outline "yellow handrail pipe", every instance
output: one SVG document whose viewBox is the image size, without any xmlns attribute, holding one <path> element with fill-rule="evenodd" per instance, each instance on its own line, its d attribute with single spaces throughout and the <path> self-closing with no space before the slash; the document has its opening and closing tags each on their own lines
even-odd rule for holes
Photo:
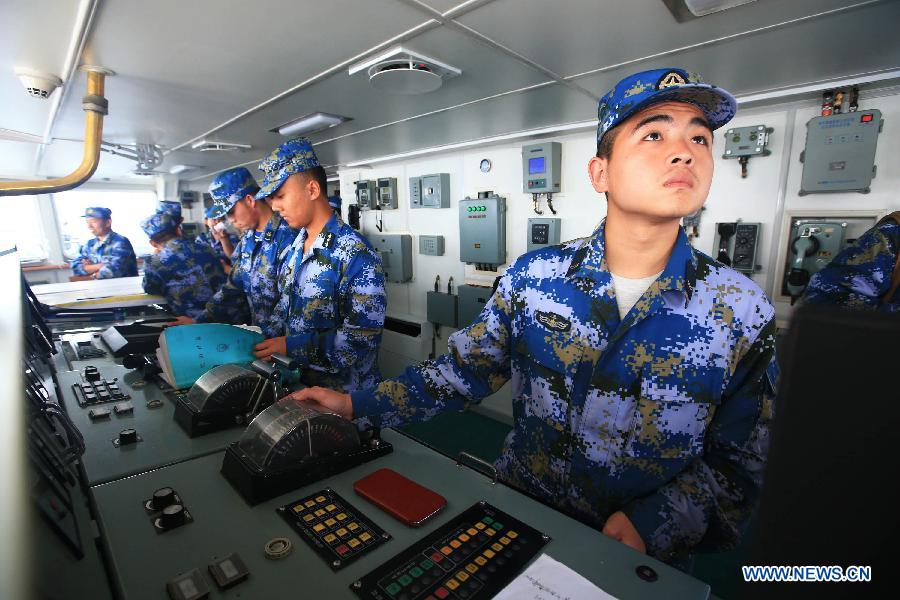
<svg viewBox="0 0 900 600">
<path fill-rule="evenodd" d="M 103 119 L 108 112 L 108 101 L 104 96 L 105 76 L 114 74 L 112 71 L 99 67 L 82 67 L 87 73 L 87 93 L 81 102 L 86 114 L 86 119 L 84 149 L 82 162 L 72 173 L 60 178 L 45 180 L 11 181 L 0 181 L 0 196 L 7 196 L 45 194 L 68 190 L 79 186 L 90 178 L 98 166 L 102 139 Z"/>
</svg>

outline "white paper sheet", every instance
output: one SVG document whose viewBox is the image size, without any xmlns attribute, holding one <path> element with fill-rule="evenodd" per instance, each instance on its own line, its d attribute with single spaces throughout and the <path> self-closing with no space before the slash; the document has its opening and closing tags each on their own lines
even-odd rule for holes
<svg viewBox="0 0 900 600">
<path fill-rule="evenodd" d="M 495 596 L 493 600 L 617 600 L 613 597 L 568 567 L 545 554 L 544 553 L 521 574 Z"/>
</svg>

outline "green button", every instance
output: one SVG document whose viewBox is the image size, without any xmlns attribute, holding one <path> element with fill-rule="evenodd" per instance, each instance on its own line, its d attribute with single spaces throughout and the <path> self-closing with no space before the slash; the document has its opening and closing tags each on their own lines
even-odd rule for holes
<svg viewBox="0 0 900 600">
<path fill-rule="evenodd" d="M 403 575 L 397 579 L 398 582 L 404 586 L 408 585 L 413 581 L 412 578 L 407 575 Z"/>
<path fill-rule="evenodd" d="M 386 587 L 386 591 L 391 595 L 395 595 L 399 592 L 401 591 L 402 587 L 398 584 L 395 582 L 393 582 Z"/>
<path fill-rule="evenodd" d="M 421 568 L 426 570 L 431 569 L 434 565 L 434 564 L 431 560 L 427 559 L 424 559 L 420 564 Z"/>
<path fill-rule="evenodd" d="M 408 573 L 414 577 L 418 577 L 422 575 L 423 573 L 422 569 L 418 567 L 413 567 Z"/>
<path fill-rule="evenodd" d="M 502 523 L 498 522 L 494 522 L 492 526 L 494 529 L 499 531 L 499 530 L 503 528 L 503 527 Z"/>
<path fill-rule="evenodd" d="M 492 518 L 488 516 L 487 516 L 482 519 L 482 522 L 488 525 L 492 524 L 494 522 Z"/>
</svg>

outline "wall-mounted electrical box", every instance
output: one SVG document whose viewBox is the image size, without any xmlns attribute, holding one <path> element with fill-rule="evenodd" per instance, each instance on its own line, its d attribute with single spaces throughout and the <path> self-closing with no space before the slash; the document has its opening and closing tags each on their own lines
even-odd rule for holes
<svg viewBox="0 0 900 600">
<path fill-rule="evenodd" d="M 814 118 L 807 122 L 806 146 L 800 157 L 803 167 L 799 196 L 814 193 L 843 192 L 853 191 L 868 194 L 876 169 L 874 162 L 878 136 L 883 126 L 882 113 L 876 109 Z"/>
<path fill-rule="evenodd" d="M 719 262 L 725 264 L 742 273 L 751 274 L 757 270 L 757 256 L 761 224 L 746 222 L 727 222 L 725 223 L 717 223 L 714 235 L 714 249 L 713 254 Z"/>
<path fill-rule="evenodd" d="M 490 287 L 473 285 L 461 285 L 457 287 L 458 301 L 458 326 L 462 328 L 467 327 L 477 318 L 490 298 L 492 291 Z"/>
<path fill-rule="evenodd" d="M 523 191 L 527 193 L 558 193 L 560 189 L 561 157 L 561 142 L 547 142 L 539 144 L 522 146 Z"/>
<path fill-rule="evenodd" d="M 727 159 L 732 158 L 763 156 L 771 155 L 771 151 L 767 149 L 768 135 L 773 130 L 764 125 L 755 125 L 746 127 L 730 128 L 725 133 L 725 148 L 722 157 Z"/>
<path fill-rule="evenodd" d="M 443 256 L 445 250 L 444 241 L 444 237 L 440 235 L 419 235 L 419 253 L 423 255 L 436 256 Z"/>
<path fill-rule="evenodd" d="M 527 226 L 527 251 L 531 251 L 537 249 L 560 243 L 560 233 L 561 219 L 557 218 L 529 218 Z"/>
<path fill-rule="evenodd" d="M 380 178 L 377 180 L 378 206 L 382 209 L 398 209 L 397 178 Z"/>
<path fill-rule="evenodd" d="M 504 198 L 492 194 L 474 199 L 468 197 L 459 202 L 460 257 L 460 261 L 470 264 L 498 266 L 506 262 L 506 207 Z"/>
<path fill-rule="evenodd" d="M 450 327 L 457 327 L 457 296 L 447 293 L 429 291 L 427 294 L 427 317 L 429 322 Z"/>
<path fill-rule="evenodd" d="M 412 239 L 410 234 L 376 234 L 368 236 L 369 241 L 381 257 L 386 280 L 390 282 L 401 283 L 412 280 Z"/>
<path fill-rule="evenodd" d="M 360 210 L 369 210 L 375 208 L 377 201 L 377 191 L 376 182 L 372 180 L 359 180 L 354 182 L 357 201 Z"/>
<path fill-rule="evenodd" d="M 409 178 L 410 190 L 410 208 L 450 208 L 450 202 L 449 173 L 444 173 Z"/>
</svg>

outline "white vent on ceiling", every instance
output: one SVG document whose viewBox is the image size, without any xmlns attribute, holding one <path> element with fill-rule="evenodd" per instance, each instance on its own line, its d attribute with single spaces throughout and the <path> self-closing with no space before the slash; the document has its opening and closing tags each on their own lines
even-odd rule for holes
<svg viewBox="0 0 900 600">
<path fill-rule="evenodd" d="M 384 52 L 350 67 L 349 74 L 353 75 L 361 71 L 366 71 L 373 86 L 386 92 L 400 94 L 419 94 L 434 91 L 441 87 L 443 81 L 457 76 L 463 73 L 460 69 L 400 46 L 396 46 Z"/>
<path fill-rule="evenodd" d="M 253 146 L 246 144 L 224 142 L 216 142 L 203 139 L 193 143 L 191 147 L 194 150 L 202 152 L 212 151 L 229 152 L 242 151 L 250 149 Z"/>
</svg>

